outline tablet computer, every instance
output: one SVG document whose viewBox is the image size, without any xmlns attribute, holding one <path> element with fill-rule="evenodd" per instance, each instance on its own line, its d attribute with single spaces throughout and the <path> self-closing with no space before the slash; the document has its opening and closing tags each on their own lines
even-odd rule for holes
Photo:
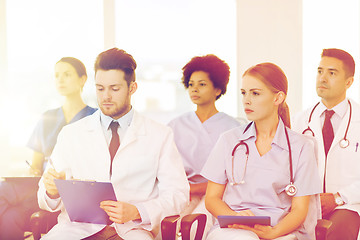
<svg viewBox="0 0 360 240">
<path fill-rule="evenodd" d="M 116 196 L 112 184 L 109 182 L 79 181 L 80 180 L 66 180 L 54 179 L 57 188 L 66 210 L 69 216 L 71 221 L 78 222 L 92 223 L 101 224 L 105 224 L 109 225 L 112 223 L 104 210 L 100 208 L 100 202 L 107 200 L 111 200 L 116 201 Z"/>
<path fill-rule="evenodd" d="M 256 224 L 266 225 L 270 225 L 270 217 L 268 216 L 235 216 L 223 215 L 219 215 L 218 218 L 219 223 L 221 228 L 226 228 L 229 226 L 227 225 L 238 224 L 252 226 L 253 226 Z"/>
</svg>

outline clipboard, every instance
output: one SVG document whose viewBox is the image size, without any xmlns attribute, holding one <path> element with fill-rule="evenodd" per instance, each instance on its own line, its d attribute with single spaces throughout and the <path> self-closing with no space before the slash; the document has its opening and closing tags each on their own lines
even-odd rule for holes
<svg viewBox="0 0 360 240">
<path fill-rule="evenodd" d="M 64 204 L 66 210 L 69 216 L 71 221 L 76 222 L 90 223 L 110 225 L 113 221 L 110 221 L 108 216 L 104 210 L 100 208 L 100 202 L 106 200 L 110 200 L 117 201 L 116 196 L 112 184 L 109 182 L 97 182 L 91 181 L 69 180 L 54 179 L 57 188 L 60 196 Z"/>
<path fill-rule="evenodd" d="M 221 228 L 227 228 L 229 224 L 230 225 L 235 224 L 247 225 L 252 227 L 256 224 L 266 225 L 270 225 L 270 216 L 233 216 L 223 215 L 219 215 L 218 217 L 218 221 Z"/>
<path fill-rule="evenodd" d="M 19 177 L 0 177 L 3 179 L 8 182 L 17 183 L 33 185 L 37 185 L 41 177 L 39 176 L 21 176 Z"/>
</svg>

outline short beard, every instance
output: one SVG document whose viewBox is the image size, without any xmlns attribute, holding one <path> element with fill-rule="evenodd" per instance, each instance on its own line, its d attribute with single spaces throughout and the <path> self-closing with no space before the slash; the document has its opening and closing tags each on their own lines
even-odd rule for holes
<svg viewBox="0 0 360 240">
<path fill-rule="evenodd" d="M 129 104 L 126 104 L 121 107 L 117 108 L 116 107 L 113 111 L 109 112 L 104 113 L 106 112 L 105 111 L 102 106 L 101 108 L 100 106 L 101 111 L 106 115 L 114 119 L 117 119 L 125 115 L 131 108 Z"/>
</svg>

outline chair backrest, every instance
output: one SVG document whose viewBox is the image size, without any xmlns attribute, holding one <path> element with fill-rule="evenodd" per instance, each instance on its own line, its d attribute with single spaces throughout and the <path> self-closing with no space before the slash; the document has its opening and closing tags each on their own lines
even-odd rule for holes
<svg viewBox="0 0 360 240">
<path fill-rule="evenodd" d="M 161 223 L 161 231 L 162 239 L 172 240 L 176 240 L 177 224 L 177 223 L 180 218 L 180 216 L 178 215 L 172 215 L 174 216 L 169 216 L 164 218 Z"/>
<path fill-rule="evenodd" d="M 35 240 L 39 240 L 41 238 L 41 234 L 43 233 L 47 233 L 57 222 L 57 218 L 60 213 L 60 211 L 52 213 L 44 210 L 40 210 L 40 211 L 33 213 L 30 220 L 31 230 L 33 235 L 33 239 Z"/>
<path fill-rule="evenodd" d="M 195 238 L 195 240 L 201 240 L 204 233 L 205 226 L 206 224 L 207 218 L 205 214 L 191 214 L 184 216 L 181 220 L 180 228 L 181 238 L 183 240 L 190 240 L 190 231 L 193 224 L 197 221 L 198 223 Z M 177 222 L 179 221 L 180 217 L 179 215 L 172 215 L 174 216 L 169 216 L 164 218 L 161 223 L 161 231 L 162 239 L 171 240 L 176 240 L 177 238 Z"/>
</svg>

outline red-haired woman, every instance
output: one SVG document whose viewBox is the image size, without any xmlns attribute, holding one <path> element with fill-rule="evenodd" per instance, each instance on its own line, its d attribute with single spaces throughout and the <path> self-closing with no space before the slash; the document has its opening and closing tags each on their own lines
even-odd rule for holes
<svg viewBox="0 0 360 240">
<path fill-rule="evenodd" d="M 315 239 L 314 231 L 317 217 L 316 204 L 316 198 L 311 196 L 321 192 L 321 186 L 317 170 L 316 161 L 313 143 L 305 137 L 289 129 L 290 125 L 289 111 L 285 100 L 287 93 L 288 85 L 286 76 L 279 67 L 271 63 L 262 63 L 249 68 L 243 75 L 241 92 L 243 96 L 243 106 L 248 119 L 252 123 L 230 130 L 222 135 L 211 153 L 202 171 L 202 175 L 209 180 L 205 200 L 207 209 L 216 217 L 220 215 L 251 216 L 270 216 L 271 220 L 270 226 L 257 224 L 253 226 L 234 224 L 226 228 L 221 228 L 216 223 L 208 235 L 208 239 Z"/>
</svg>

